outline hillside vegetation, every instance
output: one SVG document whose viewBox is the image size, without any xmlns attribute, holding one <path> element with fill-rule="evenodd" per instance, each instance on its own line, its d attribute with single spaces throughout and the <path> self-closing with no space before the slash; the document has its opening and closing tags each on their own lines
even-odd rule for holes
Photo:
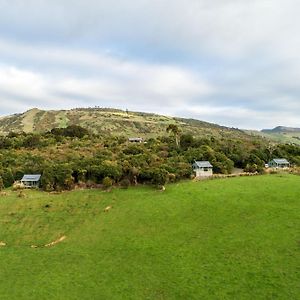
<svg viewBox="0 0 300 300">
<path fill-rule="evenodd" d="M 246 133 L 265 138 L 271 141 L 274 141 L 278 143 L 282 143 L 300 145 L 300 128 L 293 128 L 289 127 L 279 126 L 272 129 L 266 129 L 259 131 L 245 131 Z"/>
<path fill-rule="evenodd" d="M 98 190 L 83 190 L 56 194 L 34 191 L 25 191 L 25 198 L 18 198 L 18 192 L 6 191 L 7 196 L 0 196 L 0 241 L 6 242 L 6 246 L 0 248 L 0 300 L 70 299 L 138 299 L 229 299 L 298 299 L 300 294 L 299 279 L 300 201 L 299 176 L 287 175 L 268 175 L 264 176 L 181 183 L 169 185 L 163 193 L 148 187 L 131 188 L 127 190 L 115 189 L 109 193 Z M 66 235 L 66 240 L 51 247 L 42 246 L 55 240 Z M 106 206 L 113 206 L 107 213 L 103 211 Z"/>
<path fill-rule="evenodd" d="M 130 143 L 126 136 L 100 135 L 91 134 L 87 129 L 75 125 L 64 128 L 55 128 L 48 132 L 42 134 L 34 133 L 10 133 L 6 136 L 0 137 L 0 188 L 11 186 L 15 180 L 20 180 L 24 174 L 42 174 L 41 186 L 45 191 L 62 190 L 69 190 L 79 186 L 80 188 L 96 186 L 102 184 L 108 188 L 114 184 L 125 186 L 134 185 L 138 183 L 149 184 L 160 186 L 169 181 L 173 182 L 192 177 L 192 163 L 196 160 L 209 160 L 213 166 L 214 173 L 229 174 L 236 168 L 243 169 L 248 172 L 264 172 L 265 163 L 275 157 L 285 157 L 294 165 L 300 165 L 300 147 L 292 145 L 271 145 L 260 139 L 254 139 L 246 140 L 238 136 L 231 138 L 217 138 L 211 135 L 206 137 L 184 133 L 182 129 L 171 123 L 165 130 L 162 136 L 147 139 L 147 143 Z"/>
<path fill-rule="evenodd" d="M 131 112 L 114 109 L 94 108 L 81 108 L 69 110 L 46 111 L 35 108 L 21 114 L 17 114 L 10 116 L 4 117 L 0 119 L 0 134 L 5 135 L 11 132 L 40 133 L 47 132 L 54 128 L 64 128 L 71 125 L 77 125 L 88 129 L 95 134 L 107 134 L 119 136 L 120 135 L 129 136 L 154 137 L 165 134 L 166 128 L 169 124 L 174 124 L 181 128 L 184 132 L 204 137 L 212 135 L 219 138 L 241 137 L 239 138 L 250 139 L 247 134 L 237 129 L 229 128 L 197 120 L 171 117 L 154 114 L 135 112 Z"/>
<path fill-rule="evenodd" d="M 263 172 L 265 164 L 272 158 L 281 157 L 288 159 L 293 165 L 300 165 L 300 146 L 269 143 L 266 139 L 248 135 L 237 129 L 231 129 L 195 120 L 173 118 L 141 113 L 135 113 L 94 108 L 96 109 L 80 109 L 68 111 L 41 111 L 34 109 L 20 115 L 4 118 L 1 122 L 12 122 L 10 128 L 18 128 L 15 122 L 19 122 L 19 129 L 0 137 L 0 188 L 11 186 L 15 180 L 20 180 L 24 174 L 42 174 L 42 188 L 47 191 L 71 189 L 77 186 L 88 187 L 103 184 L 108 187 L 114 184 L 127 186 L 139 183 L 145 183 L 160 186 L 169 181 L 173 182 L 192 177 L 192 163 L 196 160 L 209 160 L 213 166 L 214 173 L 229 174 L 235 167 L 250 172 Z M 129 143 L 128 138 L 134 136 L 146 136 L 146 143 Z M 78 125 L 69 125 L 73 122 Z"/>
</svg>

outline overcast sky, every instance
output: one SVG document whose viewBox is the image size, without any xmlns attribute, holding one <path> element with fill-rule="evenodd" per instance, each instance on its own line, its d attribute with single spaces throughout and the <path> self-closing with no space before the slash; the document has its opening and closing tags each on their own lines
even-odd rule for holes
<svg viewBox="0 0 300 300">
<path fill-rule="evenodd" d="M 300 0 L 109 0 L 0 0 L 0 115 L 22 112 L 30 108 L 53 109 L 100 106 L 142 111 L 200 119 L 232 127 L 259 129 L 282 125 L 300 127 Z"/>
</svg>

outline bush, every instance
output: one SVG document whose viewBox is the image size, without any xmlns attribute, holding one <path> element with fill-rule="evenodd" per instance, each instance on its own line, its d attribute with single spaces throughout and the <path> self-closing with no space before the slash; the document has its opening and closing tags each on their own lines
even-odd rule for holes
<svg viewBox="0 0 300 300">
<path fill-rule="evenodd" d="M 151 173 L 151 183 L 157 186 L 164 186 L 166 183 L 168 179 L 168 173 L 165 169 L 161 169 L 157 168 L 158 169 L 154 169 Z"/>
<path fill-rule="evenodd" d="M 168 181 L 173 183 L 174 182 L 176 181 L 176 175 L 172 173 L 169 173 L 168 176 Z"/>
<path fill-rule="evenodd" d="M 2 177 L 0 175 L 0 191 L 4 189 L 4 185 Z"/>
<path fill-rule="evenodd" d="M 125 178 L 120 181 L 120 186 L 125 189 L 126 189 L 130 186 L 130 182 L 129 179 Z"/>
<path fill-rule="evenodd" d="M 15 180 L 14 181 L 14 177 L 11 169 L 9 168 L 5 168 L 7 169 L 3 169 L 2 172 L 1 176 L 3 181 L 3 184 L 5 188 L 12 186 Z"/>
<path fill-rule="evenodd" d="M 111 178 L 109 177 L 105 177 L 102 182 L 103 186 L 105 189 L 109 189 L 113 184 L 113 182 Z"/>
<path fill-rule="evenodd" d="M 20 190 L 18 194 L 18 197 L 21 198 L 25 198 L 26 196 L 26 195 L 23 190 Z"/>
<path fill-rule="evenodd" d="M 15 191 L 24 189 L 25 187 L 23 183 L 21 182 L 15 182 L 13 185 L 12 189 Z"/>
</svg>

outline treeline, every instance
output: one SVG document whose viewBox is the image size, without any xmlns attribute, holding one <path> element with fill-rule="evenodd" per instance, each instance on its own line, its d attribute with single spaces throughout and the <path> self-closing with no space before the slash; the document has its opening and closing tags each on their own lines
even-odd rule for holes
<svg viewBox="0 0 300 300">
<path fill-rule="evenodd" d="M 5 137 L 0 137 L 0 186 L 10 187 L 15 180 L 20 180 L 24 173 L 35 174 L 42 173 L 42 188 L 47 191 L 71 189 L 76 185 L 84 187 L 91 187 L 103 184 L 107 185 L 116 184 L 127 186 L 142 183 L 162 185 L 169 181 L 173 182 L 185 178 L 190 178 L 192 171 L 191 165 L 194 160 L 209 160 L 212 164 L 215 173 L 227 174 L 231 172 L 234 167 L 244 169 L 249 172 L 263 172 L 264 165 L 271 159 L 277 157 L 287 158 L 293 164 L 300 165 L 300 147 L 293 145 L 271 145 L 262 139 L 245 140 L 237 139 L 217 139 L 213 137 L 195 137 L 190 134 L 181 133 L 177 128 L 172 128 L 164 136 L 148 139 L 146 143 L 129 143 L 127 137 L 100 136 L 92 134 L 87 130 L 78 126 L 70 126 L 64 129 L 56 128 L 44 134 L 11 133 Z"/>
</svg>

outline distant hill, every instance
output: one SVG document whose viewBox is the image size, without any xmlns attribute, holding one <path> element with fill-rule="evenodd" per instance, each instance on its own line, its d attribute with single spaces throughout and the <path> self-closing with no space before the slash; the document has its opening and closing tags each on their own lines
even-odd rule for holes
<svg viewBox="0 0 300 300">
<path fill-rule="evenodd" d="M 275 142 L 282 143 L 293 144 L 300 145 L 300 128 L 296 128 L 283 126 L 278 126 L 272 129 L 264 129 L 260 131 L 253 131 L 247 130 L 245 131 L 246 133 L 266 138 Z"/>
<path fill-rule="evenodd" d="M 183 132 L 197 135 L 221 138 L 231 138 L 252 139 L 249 135 L 243 131 L 234 128 L 230 128 L 198 120 L 172 117 L 148 113 L 125 111 L 116 109 L 104 108 L 80 108 L 68 110 L 54 110 L 46 111 L 35 108 L 22 113 L 0 118 L 0 134 L 5 135 L 12 131 L 17 132 L 36 133 L 49 131 L 53 128 L 58 127 L 63 128 L 69 125 L 78 125 L 88 129 L 94 133 L 103 134 L 149 137 L 165 134 L 167 126 L 172 123 L 178 125 Z"/>
<path fill-rule="evenodd" d="M 265 129 L 261 130 L 261 132 L 266 133 L 300 133 L 300 128 L 287 127 L 283 126 L 278 126 L 272 129 Z"/>
</svg>

